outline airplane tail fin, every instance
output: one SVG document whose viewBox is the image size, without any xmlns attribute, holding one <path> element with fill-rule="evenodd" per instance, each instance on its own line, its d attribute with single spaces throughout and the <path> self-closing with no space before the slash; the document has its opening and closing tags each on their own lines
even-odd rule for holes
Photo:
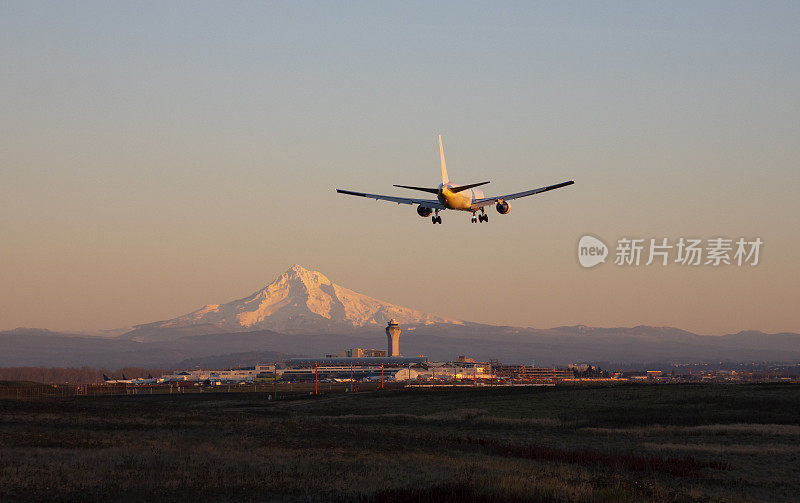
<svg viewBox="0 0 800 503">
<path fill-rule="evenodd" d="M 442 183 L 446 185 L 449 181 L 446 166 L 445 159 L 442 142 L 441 135 L 439 135 L 440 160 L 441 161 Z"/>
<path fill-rule="evenodd" d="M 110 379 L 104 372 L 102 375 L 104 381 L 109 381 Z"/>
</svg>

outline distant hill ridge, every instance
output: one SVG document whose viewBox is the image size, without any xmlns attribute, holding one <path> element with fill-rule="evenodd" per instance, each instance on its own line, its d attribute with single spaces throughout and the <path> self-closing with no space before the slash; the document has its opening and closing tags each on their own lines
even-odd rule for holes
<svg viewBox="0 0 800 503">
<path fill-rule="evenodd" d="M 800 362 L 800 334 L 792 333 L 769 334 L 760 332 L 743 332 L 720 336 L 705 336 L 666 327 L 599 328 L 595 327 L 560 327 L 544 330 L 514 327 L 498 327 L 468 324 L 464 325 L 433 324 L 403 327 L 400 345 L 401 353 L 412 356 L 423 354 L 437 360 L 450 360 L 461 353 L 481 360 L 496 359 L 506 363 L 564 364 L 574 362 L 668 362 L 691 363 L 728 361 L 735 362 Z M 370 330 L 352 330 L 338 333 L 286 334 L 266 330 L 227 332 L 179 336 L 142 342 L 130 339 L 91 337 L 53 332 L 17 330 L 0 333 L 0 367 L 41 366 L 121 368 L 131 366 L 154 368 L 174 368 L 192 364 L 236 365 L 277 358 L 272 352 L 287 355 L 319 356 L 353 347 L 383 348 L 386 340 L 381 326 Z"/>
</svg>

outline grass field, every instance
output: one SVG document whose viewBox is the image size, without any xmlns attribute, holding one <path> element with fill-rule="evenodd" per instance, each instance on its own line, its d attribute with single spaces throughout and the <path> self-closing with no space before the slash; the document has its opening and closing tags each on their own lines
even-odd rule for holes
<svg viewBox="0 0 800 503">
<path fill-rule="evenodd" d="M 341 394 L 290 401 L 268 402 L 266 394 L 242 393 L 0 400 L 0 500 L 209 501 L 293 500 L 302 501 L 798 501 L 800 491 L 800 385 L 636 385 L 597 387 L 446 389 Z"/>
</svg>

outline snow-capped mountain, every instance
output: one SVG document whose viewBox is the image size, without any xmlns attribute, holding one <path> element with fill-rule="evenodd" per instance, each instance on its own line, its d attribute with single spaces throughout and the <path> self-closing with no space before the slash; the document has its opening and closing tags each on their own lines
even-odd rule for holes
<svg viewBox="0 0 800 503">
<path fill-rule="evenodd" d="M 140 340 L 162 338 L 169 332 L 174 336 L 180 334 L 267 330 L 289 333 L 332 332 L 373 326 L 382 328 L 390 319 L 395 318 L 402 324 L 464 324 L 459 321 L 440 317 L 387 303 L 358 293 L 333 283 L 321 273 L 308 270 L 295 264 L 269 285 L 247 297 L 224 304 L 209 304 L 194 312 L 169 320 L 135 326 L 125 337 Z"/>
</svg>

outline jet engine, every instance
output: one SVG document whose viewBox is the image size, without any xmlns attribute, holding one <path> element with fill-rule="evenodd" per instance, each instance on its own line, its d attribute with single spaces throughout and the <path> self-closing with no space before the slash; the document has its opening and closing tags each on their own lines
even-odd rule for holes
<svg viewBox="0 0 800 503">
<path fill-rule="evenodd" d="M 510 210 L 510 208 L 507 202 L 501 200 L 497 202 L 496 207 L 497 212 L 501 214 L 507 214 Z"/>
<path fill-rule="evenodd" d="M 421 205 L 417 207 L 417 211 L 418 215 L 424 218 L 429 216 L 432 214 L 433 210 L 430 208 Z"/>
</svg>

